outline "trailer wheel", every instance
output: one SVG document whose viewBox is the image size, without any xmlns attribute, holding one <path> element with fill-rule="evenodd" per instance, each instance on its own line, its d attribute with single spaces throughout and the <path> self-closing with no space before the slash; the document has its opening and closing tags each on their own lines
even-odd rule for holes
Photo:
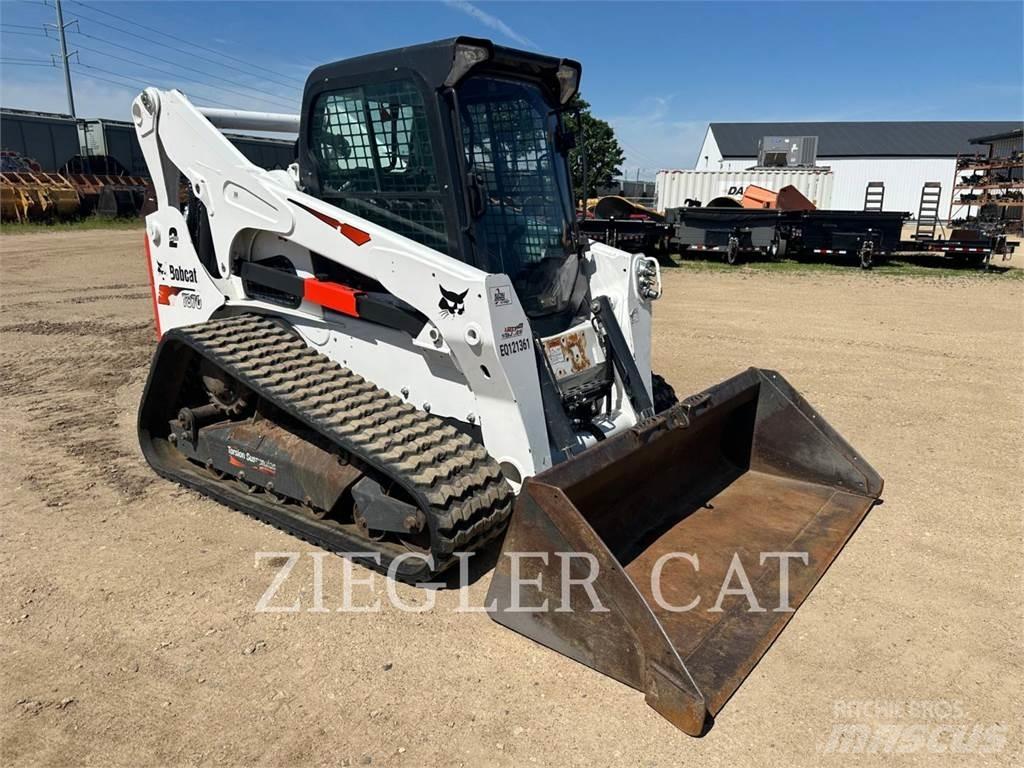
<svg viewBox="0 0 1024 768">
<path fill-rule="evenodd" d="M 786 251 L 786 241 L 781 238 L 777 231 L 773 236 L 768 248 L 768 255 L 771 260 L 779 260 L 785 257 Z"/>
<path fill-rule="evenodd" d="M 739 260 L 739 240 L 735 237 L 729 237 L 727 248 L 724 254 L 725 262 L 731 265 L 736 265 Z"/>
<path fill-rule="evenodd" d="M 858 252 L 859 253 L 860 267 L 866 270 L 870 270 L 873 265 L 874 245 L 869 239 L 861 242 Z"/>
</svg>

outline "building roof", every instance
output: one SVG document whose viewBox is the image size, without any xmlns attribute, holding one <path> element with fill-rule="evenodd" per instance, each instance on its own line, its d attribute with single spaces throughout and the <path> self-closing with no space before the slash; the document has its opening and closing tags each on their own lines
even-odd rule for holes
<svg viewBox="0 0 1024 768">
<path fill-rule="evenodd" d="M 752 158 L 757 156 L 759 141 L 765 136 L 818 136 L 818 157 L 943 157 L 972 152 L 970 140 L 975 137 L 1013 131 L 1021 126 L 1020 121 L 904 121 L 898 122 L 714 123 L 709 125 L 723 158 Z"/>
<path fill-rule="evenodd" d="M 1017 128 L 1017 129 L 991 135 L 989 135 L 970 139 L 971 144 L 979 145 L 980 144 L 990 144 L 997 141 L 1018 138 L 1016 139 L 1024 138 L 1024 128 Z"/>
</svg>

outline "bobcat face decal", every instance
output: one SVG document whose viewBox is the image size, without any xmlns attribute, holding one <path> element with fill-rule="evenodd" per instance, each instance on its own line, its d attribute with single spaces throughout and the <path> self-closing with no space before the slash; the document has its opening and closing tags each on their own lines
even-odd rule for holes
<svg viewBox="0 0 1024 768">
<path fill-rule="evenodd" d="M 460 293 L 450 291 L 439 285 L 441 296 L 438 306 L 441 311 L 441 316 L 446 317 L 453 315 L 459 315 L 463 314 L 465 309 L 464 304 L 465 299 L 468 293 L 468 289 Z"/>
</svg>

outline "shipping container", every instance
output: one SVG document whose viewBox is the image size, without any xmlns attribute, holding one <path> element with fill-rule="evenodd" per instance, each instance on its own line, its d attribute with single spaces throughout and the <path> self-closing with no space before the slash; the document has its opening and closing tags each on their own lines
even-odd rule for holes
<svg viewBox="0 0 1024 768">
<path fill-rule="evenodd" d="M 819 208 L 828 208 L 831 202 L 833 175 L 829 169 L 763 169 L 758 170 L 727 170 L 715 171 L 669 170 L 659 171 L 656 177 L 656 209 L 661 212 L 685 206 L 687 200 L 698 200 L 705 206 L 715 198 L 728 197 L 740 200 L 748 183 L 775 191 L 791 184 Z"/>
<path fill-rule="evenodd" d="M 10 109 L 0 109 L 0 149 L 16 152 L 39 163 L 44 172 L 59 172 L 65 163 L 79 153 L 79 141 L 75 118 L 66 115 Z"/>
</svg>

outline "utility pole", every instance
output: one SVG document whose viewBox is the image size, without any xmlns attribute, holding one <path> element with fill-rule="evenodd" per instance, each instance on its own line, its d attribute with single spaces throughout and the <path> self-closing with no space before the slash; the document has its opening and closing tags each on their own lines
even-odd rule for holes
<svg viewBox="0 0 1024 768">
<path fill-rule="evenodd" d="M 68 54 L 65 31 L 67 26 L 77 23 L 77 21 L 73 21 L 65 25 L 63 20 L 61 0 L 55 0 L 56 15 L 57 23 L 55 27 L 59 37 L 60 47 L 61 51 L 60 54 L 63 66 L 69 113 L 72 117 L 76 117 L 69 63 L 70 56 L 76 55 L 77 51 Z M 45 26 L 51 27 L 54 25 L 47 25 Z"/>
</svg>

